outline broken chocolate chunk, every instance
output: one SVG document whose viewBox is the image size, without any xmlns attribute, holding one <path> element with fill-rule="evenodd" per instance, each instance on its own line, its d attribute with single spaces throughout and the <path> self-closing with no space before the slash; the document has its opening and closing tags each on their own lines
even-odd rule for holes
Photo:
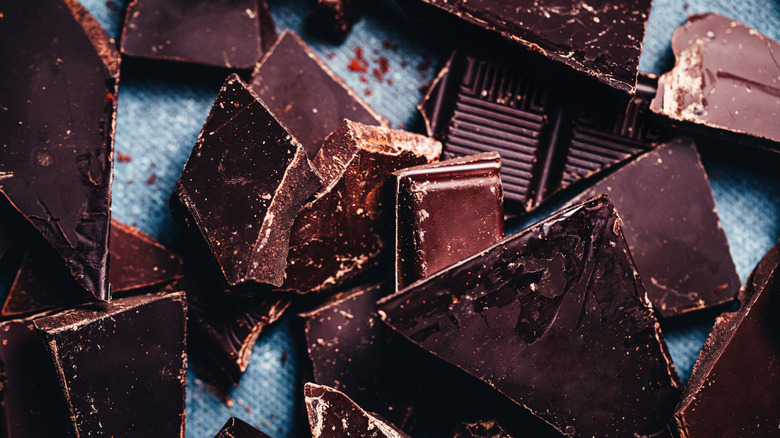
<svg viewBox="0 0 780 438">
<path fill-rule="evenodd" d="M 560 85 L 527 73 L 527 67 L 504 60 L 496 61 L 455 52 L 418 108 L 424 117 L 429 135 L 442 141 L 446 156 L 458 156 L 490 151 L 500 152 L 502 164 L 501 175 L 505 198 L 529 212 L 558 191 L 651 149 L 658 135 L 648 120 L 650 98 L 655 94 L 655 77 L 640 75 L 637 94 L 627 107 L 624 101 L 606 98 L 577 97 L 568 91 L 562 91 Z"/>
<path fill-rule="evenodd" d="M 67 432 L 75 436 L 184 436 L 184 428 L 186 373 L 186 301 L 183 293 L 143 295 L 118 299 L 108 304 L 84 306 L 34 320 L 34 325 L 45 344 L 56 371 L 61 391 L 65 398 L 69 415 Z"/>
<path fill-rule="evenodd" d="M 748 145 L 765 145 L 780 150 L 780 94 L 780 44 L 752 29 L 727 17 L 715 14 L 690 15 L 687 23 L 676 30 L 672 40 L 672 47 L 676 60 L 674 68 L 660 77 L 657 94 L 651 103 L 651 109 L 688 127 L 698 126 L 713 134 L 739 140 Z"/>
<path fill-rule="evenodd" d="M 226 423 L 220 431 L 216 434 L 214 438 L 269 438 L 269 436 L 236 417 L 231 417 Z"/>
<path fill-rule="evenodd" d="M 656 310 L 665 318 L 730 302 L 736 298 L 740 283 L 724 231 L 720 226 L 714 200 L 705 171 L 695 146 L 690 139 L 677 139 L 637 158 L 590 188 L 572 202 L 587 199 L 600 193 L 607 193 L 621 217 L 624 234 L 641 279 Z"/>
<path fill-rule="evenodd" d="M 364 5 L 364 0 L 317 0 L 308 19 L 308 27 L 314 31 L 336 42 L 341 42 L 347 37 L 353 26 L 358 19 Z"/>
<path fill-rule="evenodd" d="M 0 67 L 0 77 L 4 78 L 0 90 L 0 145 L 0 193 L 45 239 L 62 257 L 76 280 L 97 299 L 110 300 L 107 268 L 114 135 L 120 59 L 113 42 L 88 11 L 74 0 L 43 0 L 39 2 L 14 2 L 3 5 L 4 18 L 0 27 L 0 53 L 4 54 Z"/>
<path fill-rule="evenodd" d="M 121 51 L 127 56 L 167 60 L 238 69 L 251 69 L 278 37 L 266 0 L 132 0 L 128 6 L 122 38 Z"/>
<path fill-rule="evenodd" d="M 465 422 L 458 425 L 453 433 L 453 438 L 512 438 L 495 420 L 482 420 L 481 421 L 471 422 Z"/>
<path fill-rule="evenodd" d="M 388 126 L 388 122 L 371 108 L 312 52 L 299 36 L 291 31 L 286 31 L 256 67 L 251 82 L 252 88 L 274 114 L 287 128 L 291 134 L 301 142 L 310 158 L 314 158 L 328 135 L 339 127 L 344 119 L 371 125 Z"/>
<path fill-rule="evenodd" d="M 324 181 L 321 189 L 317 192 L 313 200 L 304 206 L 295 222 L 291 236 L 287 278 L 284 287 L 304 293 L 336 289 L 381 265 L 387 247 L 392 246 L 392 222 L 393 188 L 390 183 L 391 173 L 399 169 L 435 161 L 441 153 L 441 144 L 431 138 L 403 131 L 366 125 L 347 120 L 329 136 L 312 164 Z"/>
<path fill-rule="evenodd" d="M 382 419 L 365 411 L 345 394 L 331 388 L 306 382 L 304 392 L 310 427 L 313 438 L 339 438 L 352 436 L 370 438 L 408 438 L 406 434 Z"/>
<path fill-rule="evenodd" d="M 688 438 L 719 436 L 776 436 L 780 422 L 780 391 L 780 331 L 778 327 L 780 316 L 780 241 L 763 258 L 740 293 L 741 306 L 738 311 L 724 314 L 717 318 L 713 329 L 699 355 L 684 393 L 670 426 L 670 430 L 675 437 Z"/>
<path fill-rule="evenodd" d="M 503 196 L 500 175 L 500 164 L 498 152 L 490 152 L 404 169 L 394 173 L 396 190 L 395 278 L 396 290 L 489 247 L 504 238 Z"/>
<path fill-rule="evenodd" d="M 526 409 L 568 436 L 650 436 L 665 429 L 679 398 L 681 386 L 659 328 L 622 236 L 620 220 L 607 197 L 600 197 L 562 211 L 472 257 L 443 270 L 379 302 L 379 316 L 395 330 L 439 358 L 470 373 L 514 401 L 518 410 Z"/>
<path fill-rule="evenodd" d="M 197 140 L 171 198 L 171 210 L 175 218 L 202 242 L 218 267 L 228 287 L 252 293 L 257 286 L 268 285 L 281 286 L 285 276 L 291 227 L 305 201 L 320 187 L 320 181 L 302 147 L 239 77 L 233 74 L 226 80 Z"/>
</svg>

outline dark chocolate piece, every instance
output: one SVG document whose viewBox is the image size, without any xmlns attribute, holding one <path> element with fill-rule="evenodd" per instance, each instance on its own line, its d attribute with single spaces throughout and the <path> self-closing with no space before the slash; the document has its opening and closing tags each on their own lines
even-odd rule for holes
<svg viewBox="0 0 780 438">
<path fill-rule="evenodd" d="M 458 425 L 453 433 L 453 438 L 513 438 L 494 420 L 480 420 L 482 421 L 470 422 L 465 422 Z"/>
<path fill-rule="evenodd" d="M 472 257 L 419 282 L 379 303 L 379 314 L 392 328 L 443 360 L 472 374 L 513 400 L 519 410 L 526 409 L 567 435 L 576 437 L 652 435 L 665 429 L 680 395 L 680 383 L 655 318 L 629 254 L 615 209 L 605 196 L 570 207 Z"/>
<path fill-rule="evenodd" d="M 257 66 L 254 72 L 251 84 L 252 88 L 274 114 L 303 145 L 312 160 L 321 147 L 326 136 L 338 128 L 344 119 L 371 125 L 388 126 L 388 122 L 371 108 L 312 52 L 299 36 L 290 30 L 285 32 Z"/>
<path fill-rule="evenodd" d="M 3 6 L 4 17 L 0 29 L 0 53 L 4 54 L 0 67 L 0 99 L 3 109 L 0 114 L 0 191 L 8 200 L 63 258 L 75 279 L 98 300 L 110 300 L 107 269 L 112 172 L 112 159 L 120 58 L 113 41 L 84 7 L 73 0 L 43 0 L 34 2 L 11 2 Z"/>
<path fill-rule="evenodd" d="M 74 436 L 151 436 L 184 437 L 186 370 L 186 301 L 183 293 L 133 296 L 118 299 L 102 306 L 85 306 L 35 320 L 34 324 L 44 342 L 55 367 L 62 393 L 66 400 L 70 420 L 66 431 Z"/>
<path fill-rule="evenodd" d="M 14 241 L 14 234 L 10 224 L 0 221 L 0 263 L 4 258 L 4 257 L 7 252 L 11 247 Z"/>
<path fill-rule="evenodd" d="M 626 109 L 625 103 L 611 99 L 576 99 L 559 90 L 556 84 L 533 78 L 525 72 L 523 66 L 483 59 L 456 52 L 439 75 L 419 108 L 426 122 L 429 135 L 442 141 L 446 156 L 457 156 L 497 150 L 501 155 L 502 167 L 501 174 L 505 198 L 520 204 L 527 211 L 531 211 L 558 191 L 650 149 L 658 134 L 648 124 L 649 100 L 655 93 L 653 76 L 640 75 L 637 94 Z"/>
<path fill-rule="evenodd" d="M 236 69 L 251 69 L 274 42 L 277 36 L 273 20 L 265 0 L 132 0 L 128 6 L 122 38 L 121 51 L 128 56 L 184 62 Z"/>
<path fill-rule="evenodd" d="M 665 318 L 730 302 L 736 298 L 740 283 L 725 234 L 720 225 L 708 179 L 695 146 L 690 139 L 676 139 L 641 156 L 599 182 L 575 199 L 572 203 L 590 198 L 600 193 L 607 193 L 621 216 L 624 234 L 641 279 L 656 310 Z"/>
<path fill-rule="evenodd" d="M 347 120 L 329 136 L 312 164 L 323 179 L 323 186 L 315 195 L 314 199 L 303 207 L 294 225 L 290 241 L 289 263 L 284 287 L 304 293 L 337 289 L 352 280 L 380 265 L 387 252 L 386 248 L 392 246 L 392 222 L 393 188 L 390 183 L 391 173 L 399 169 L 435 161 L 441 153 L 441 144 L 431 138 L 403 131 L 366 125 Z"/>
<path fill-rule="evenodd" d="M 543 0 L 532 2 L 496 0 L 460 1 L 436 0 L 405 0 L 411 4 L 420 4 L 443 11 L 480 28 L 497 33 L 511 41 L 629 94 L 634 94 L 646 23 L 651 9 L 651 0 L 609 0 L 596 3 L 592 6 L 582 3 L 554 0 Z"/>
<path fill-rule="evenodd" d="M 727 17 L 715 14 L 702 14 L 689 17 L 688 22 L 675 31 L 672 41 L 672 47 L 676 59 L 675 68 L 660 77 L 657 93 L 650 106 L 653 111 L 666 116 L 688 127 L 698 125 L 711 133 L 734 137 L 741 136 L 745 144 L 775 143 L 771 146 L 778 150 L 780 139 L 780 84 L 780 44 L 752 29 Z"/>
<path fill-rule="evenodd" d="M 376 438 L 408 438 L 406 434 L 382 419 L 365 411 L 346 395 L 329 387 L 306 382 L 304 390 L 305 400 L 310 425 L 313 438 L 334 438 L 353 437 Z"/>
<path fill-rule="evenodd" d="M 233 73 L 225 82 L 204 125 L 171 198 L 171 210 L 175 218 L 200 240 L 213 258 L 228 287 L 252 288 L 261 285 L 281 286 L 285 276 L 291 227 L 302 206 L 320 186 L 320 181 L 302 147 L 239 77 Z"/>
<path fill-rule="evenodd" d="M 503 196 L 500 175 L 500 164 L 498 152 L 490 152 L 404 169 L 394 173 L 396 190 L 395 278 L 396 290 L 489 247 L 504 238 Z"/>
<path fill-rule="evenodd" d="M 262 432 L 243 421 L 235 417 L 231 417 L 226 423 L 220 431 L 216 434 L 214 438 L 271 438 Z"/>
<path fill-rule="evenodd" d="M 311 29 L 320 34 L 336 42 L 341 42 L 347 37 L 362 11 L 363 4 L 363 0 L 315 0 L 315 4 L 308 19 L 308 24 Z"/>
<path fill-rule="evenodd" d="M 740 293 L 741 308 L 736 312 L 723 314 L 717 318 L 713 329 L 700 353 L 670 427 L 674 436 L 684 438 L 723 436 L 748 437 L 777 436 L 780 420 L 780 330 L 780 241 L 763 258 Z"/>
</svg>

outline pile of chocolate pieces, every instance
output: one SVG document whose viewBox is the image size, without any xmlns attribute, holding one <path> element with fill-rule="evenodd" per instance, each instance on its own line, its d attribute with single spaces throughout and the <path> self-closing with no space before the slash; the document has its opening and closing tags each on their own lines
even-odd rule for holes
<svg viewBox="0 0 780 438">
<path fill-rule="evenodd" d="M 2 268 L 16 273 L 0 314 L 0 435 L 9 437 L 88 436 L 184 437 L 187 354 L 198 372 L 221 392 L 239 383 L 260 333 L 287 311 L 300 314 L 310 366 L 300 387 L 313 437 L 403 437 L 435 424 L 436 436 L 478 437 L 777 436 L 780 419 L 780 246 L 767 253 L 745 285 L 740 285 L 694 140 L 757 147 L 771 154 L 780 150 L 780 44 L 737 22 L 714 14 L 692 16 L 674 35 L 675 68 L 658 78 L 637 71 L 651 0 L 602 1 L 598 8 L 543 0 L 527 8 L 514 2 L 406 0 L 408 11 L 501 49 L 473 51 L 465 45 L 452 55 L 420 105 L 428 135 L 393 130 L 290 31 L 278 36 L 267 6 L 258 0 L 132 0 L 119 47 L 76 0 L 7 1 L 0 6 L 0 167 Z M 247 82 L 234 72 L 224 82 L 170 200 L 171 212 L 187 233 L 173 252 L 138 230 L 110 219 L 113 147 L 121 53 L 127 57 L 215 66 L 252 74 Z M 726 310 L 738 300 L 740 310 L 720 316 L 684 389 L 672 363 L 658 321 L 707 309 Z M 342 39 L 358 15 L 358 0 L 319 0 L 314 20 Z M 536 209 L 551 197 L 571 199 L 567 207 L 507 238 L 505 221 Z M 267 436 L 234 417 L 218 437 Z M 573 92 L 563 84 L 586 83 Z"/>
</svg>

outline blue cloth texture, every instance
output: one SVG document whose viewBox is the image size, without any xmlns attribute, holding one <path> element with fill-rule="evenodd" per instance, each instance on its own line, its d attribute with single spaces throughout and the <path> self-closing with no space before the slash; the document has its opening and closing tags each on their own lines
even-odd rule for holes
<svg viewBox="0 0 780 438">
<path fill-rule="evenodd" d="M 121 77 L 115 151 L 131 156 L 131 162 L 116 162 L 112 211 L 115 218 L 136 226 L 167 244 L 180 232 L 169 215 L 168 200 L 224 77 L 212 80 L 186 75 L 164 75 L 169 65 L 164 63 L 126 70 Z M 309 0 L 269 0 L 278 31 L 292 29 L 301 35 L 317 55 L 395 126 L 422 132 L 422 121 L 414 108 L 421 98 L 420 88 L 431 81 L 453 48 L 445 33 L 437 32 L 436 26 L 409 20 L 392 0 L 372 0 L 367 12 L 343 44 L 333 45 L 303 30 L 310 7 Z M 307 431 L 295 428 L 302 414 L 293 402 L 303 394 L 299 385 L 299 358 L 291 316 L 287 316 L 264 332 L 255 346 L 251 362 L 241 384 L 231 393 L 232 407 L 225 405 L 192 371 L 188 375 L 187 410 L 187 437 L 212 437 L 229 416 L 238 416 L 275 437 L 305 436 Z M 712 156 L 700 145 L 722 222 L 740 278 L 744 282 L 755 264 L 780 236 L 780 174 L 775 167 L 757 166 L 747 160 L 730 160 Z M 717 12 L 739 20 L 776 40 L 780 39 L 780 4 L 774 0 L 656 0 L 649 20 L 640 70 L 660 74 L 674 65 L 669 43 L 674 29 L 694 13 Z M 711 315 L 663 325 L 668 345 L 681 377 L 686 380 L 715 317 Z M 114 38 L 119 38 L 127 0 L 86 0 L 82 1 Z M 359 74 L 348 70 L 347 65 L 359 46 L 373 67 L 380 56 L 388 59 L 390 69 L 383 83 L 368 73 L 365 84 Z M 557 206 L 551 205 L 527 220 L 538 220 Z"/>
</svg>

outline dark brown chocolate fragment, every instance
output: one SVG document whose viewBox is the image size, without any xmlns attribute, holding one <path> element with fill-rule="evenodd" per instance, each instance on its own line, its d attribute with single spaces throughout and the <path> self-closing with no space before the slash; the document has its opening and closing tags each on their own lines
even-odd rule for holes
<svg viewBox="0 0 780 438">
<path fill-rule="evenodd" d="M 676 30 L 672 40 L 672 46 L 676 59 L 675 68 L 660 77 L 657 93 L 650 106 L 653 111 L 668 117 L 688 128 L 696 126 L 708 133 L 739 139 L 745 144 L 764 145 L 780 150 L 780 66 L 777 61 L 780 57 L 780 44 L 752 29 L 727 17 L 715 14 L 690 15 L 687 23 Z"/>
<path fill-rule="evenodd" d="M 453 433 L 453 438 L 513 438 L 494 420 L 480 420 L 482 421 L 470 422 L 465 422 L 458 425 Z"/>
<path fill-rule="evenodd" d="M 315 0 L 315 4 L 308 19 L 308 26 L 314 31 L 336 42 L 341 42 L 347 37 L 362 11 L 363 4 L 363 0 Z"/>
<path fill-rule="evenodd" d="M 322 189 L 317 192 L 313 200 L 304 206 L 295 222 L 291 236 L 287 279 L 283 287 L 304 293 L 338 289 L 346 283 L 380 265 L 392 246 L 392 220 L 393 190 L 390 174 L 398 169 L 436 161 L 441 153 L 441 144 L 431 138 L 403 131 L 367 125 L 345 120 L 340 128 L 327 137 L 313 164 L 323 181 Z"/>
<path fill-rule="evenodd" d="M 243 421 L 235 417 L 231 417 L 226 423 L 220 431 L 216 434 L 214 438 L 271 438 L 262 432 Z"/>
<path fill-rule="evenodd" d="M 302 206 L 320 186 L 320 179 L 313 169 L 302 146 L 286 129 L 238 76 L 233 74 L 225 82 L 204 125 L 171 198 L 171 212 L 207 249 L 228 287 L 247 290 L 265 285 L 281 286 L 284 281 L 291 227 Z"/>
<path fill-rule="evenodd" d="M 740 283 L 724 231 L 720 226 L 714 200 L 705 171 L 695 146 L 690 139 L 677 139 L 637 158 L 590 188 L 572 202 L 590 198 L 600 193 L 607 193 L 623 221 L 623 231 L 642 282 L 655 309 L 665 318 L 730 302 L 736 298 Z"/>
<path fill-rule="evenodd" d="M 61 391 L 65 398 L 70 420 L 66 431 L 74 436 L 184 436 L 185 393 L 186 383 L 186 301 L 183 293 L 133 296 L 117 299 L 108 304 L 85 306 L 35 320 L 34 325 L 45 344 L 56 371 Z"/>
<path fill-rule="evenodd" d="M 593 6 L 583 3 L 555 0 L 542 0 L 534 2 L 495 0 L 450 1 L 446 0 L 405 0 L 409 5 L 424 5 L 431 9 L 438 9 L 480 28 L 497 33 L 513 42 L 625 92 L 634 94 L 646 23 L 651 9 L 651 0 L 610 0 L 599 2 Z"/>
<path fill-rule="evenodd" d="M 0 263 L 4 258 L 4 257 L 7 252 L 11 247 L 14 241 L 13 232 L 11 228 L 7 223 L 0 221 Z"/>
<path fill-rule="evenodd" d="M 446 156 L 459 156 L 497 150 L 501 155 L 502 167 L 501 174 L 505 198 L 520 204 L 525 211 L 530 211 L 557 192 L 582 179 L 590 177 L 618 163 L 651 149 L 657 133 L 648 123 L 649 101 L 655 92 L 654 76 L 641 75 L 637 94 L 628 106 L 623 101 L 607 98 L 599 100 L 574 97 L 554 84 L 527 74 L 527 66 L 515 65 L 505 60 L 498 62 L 456 52 L 438 76 L 419 108 L 426 122 L 429 135 L 442 141 Z"/>
<path fill-rule="evenodd" d="M 503 196 L 500 175 L 501 166 L 498 153 L 490 152 L 404 169 L 394 173 L 396 189 L 395 278 L 396 290 L 489 247 L 504 238 Z"/>
<path fill-rule="evenodd" d="M 37 2 L 12 2 L 4 5 L 0 37 L 0 53 L 4 54 L 0 67 L 0 99 L 3 109 L 0 116 L 0 192 L 26 219 L 63 258 L 74 278 L 97 299 L 110 300 L 107 269 L 112 172 L 112 159 L 120 58 L 112 40 L 89 13 L 75 0 L 42 0 Z"/>
<path fill-rule="evenodd" d="M 258 64 L 254 72 L 251 84 L 252 88 L 274 114 L 287 128 L 292 135 L 299 140 L 306 150 L 309 157 L 313 159 L 321 147 L 326 136 L 338 128 L 344 119 L 371 125 L 388 126 L 388 122 L 371 108 L 312 52 L 299 36 L 291 31 L 286 31 Z"/>
<path fill-rule="evenodd" d="M 121 51 L 128 56 L 175 61 L 237 69 L 251 69 L 278 37 L 266 0 L 134 0 L 128 6 L 122 38 Z"/>
<path fill-rule="evenodd" d="M 443 360 L 472 374 L 513 400 L 520 411 L 526 409 L 567 435 L 575 437 L 652 435 L 665 429 L 680 395 L 680 383 L 655 318 L 629 254 L 615 209 L 606 197 L 600 197 L 562 211 L 472 257 L 419 282 L 379 303 L 379 314 L 392 328 Z"/>
<path fill-rule="evenodd" d="M 331 388 L 307 382 L 304 389 L 305 400 L 311 432 L 313 438 L 334 438 L 353 437 L 376 438 L 408 438 L 406 434 L 391 424 L 378 417 L 367 412 L 350 399 L 347 395 Z"/>
<path fill-rule="evenodd" d="M 738 311 L 724 314 L 717 318 L 713 329 L 700 353 L 670 427 L 674 437 L 688 438 L 724 436 L 756 437 L 777 435 L 780 416 L 780 336 L 780 241 L 764 257 L 751 275 L 747 283 L 740 292 L 741 307 Z"/>
</svg>

